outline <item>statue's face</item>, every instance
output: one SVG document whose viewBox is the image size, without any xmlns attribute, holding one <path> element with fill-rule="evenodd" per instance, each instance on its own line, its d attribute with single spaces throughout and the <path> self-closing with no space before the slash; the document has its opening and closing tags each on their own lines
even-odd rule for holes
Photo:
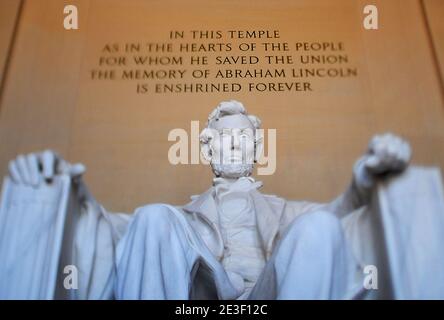
<svg viewBox="0 0 444 320">
<path fill-rule="evenodd" d="M 213 138 L 210 143 L 211 153 L 211 164 L 216 174 L 226 178 L 237 178 L 241 176 L 246 176 L 251 175 L 253 168 L 255 156 L 255 148 L 254 144 L 255 138 L 255 128 L 247 117 L 243 115 L 230 115 L 225 116 L 214 122 L 212 126 Z"/>
</svg>

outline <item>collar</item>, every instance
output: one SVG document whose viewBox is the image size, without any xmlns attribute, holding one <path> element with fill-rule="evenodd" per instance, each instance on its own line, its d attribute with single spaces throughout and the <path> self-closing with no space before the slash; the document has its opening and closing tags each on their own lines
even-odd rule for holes
<svg viewBox="0 0 444 320">
<path fill-rule="evenodd" d="M 221 198 L 222 196 L 231 192 L 248 192 L 262 187 L 263 183 L 260 181 L 255 181 L 255 179 L 251 177 L 241 177 L 237 179 L 228 179 L 219 177 L 213 178 L 213 188 L 214 192 L 213 196 L 216 198 Z"/>
<path fill-rule="evenodd" d="M 231 179 L 220 177 L 217 177 L 213 178 L 213 186 L 224 185 L 232 185 L 237 184 L 246 180 L 252 183 L 256 182 L 255 181 L 255 179 L 251 177 L 242 177 L 235 179 Z"/>
</svg>

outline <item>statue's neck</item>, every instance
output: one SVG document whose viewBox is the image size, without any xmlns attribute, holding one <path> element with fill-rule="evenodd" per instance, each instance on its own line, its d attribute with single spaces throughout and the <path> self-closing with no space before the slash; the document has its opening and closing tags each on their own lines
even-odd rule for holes
<svg viewBox="0 0 444 320">
<path fill-rule="evenodd" d="M 217 177 L 213 178 L 213 186 L 222 185 L 222 184 L 228 186 L 232 185 L 241 180 L 247 179 L 251 181 L 251 182 L 255 182 L 255 179 L 252 177 L 246 177 L 242 176 L 244 177 L 235 178 L 231 178 Z"/>
<path fill-rule="evenodd" d="M 238 181 L 241 178 L 230 178 L 216 177 L 214 178 L 213 179 L 213 186 L 215 186 L 221 184 L 231 185 Z"/>
</svg>

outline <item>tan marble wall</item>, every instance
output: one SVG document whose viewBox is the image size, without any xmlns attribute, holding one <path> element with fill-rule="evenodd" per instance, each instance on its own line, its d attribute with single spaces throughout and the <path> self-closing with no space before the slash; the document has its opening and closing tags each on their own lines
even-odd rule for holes
<svg viewBox="0 0 444 320">
<path fill-rule="evenodd" d="M 8 161 L 18 153 L 49 148 L 55 149 L 68 160 L 84 162 L 88 170 L 85 178 L 97 199 L 110 210 L 131 212 L 135 207 L 151 202 L 186 203 L 191 195 L 203 192 L 211 184 L 211 171 L 203 165 L 171 166 L 166 155 L 172 143 L 167 140 L 168 132 L 175 128 L 189 129 L 191 120 L 205 121 L 208 114 L 217 103 L 226 99 L 242 100 L 250 112 L 262 118 L 264 128 L 277 128 L 277 170 L 273 175 L 257 177 L 265 183 L 263 191 L 294 199 L 326 201 L 340 193 L 349 183 L 353 162 L 365 150 L 369 138 L 376 132 L 393 131 L 411 140 L 416 164 L 444 166 L 444 108 L 439 78 L 429 39 L 421 2 L 417 0 L 371 1 L 379 8 L 379 30 L 364 30 L 362 23 L 365 0 L 238 1 L 211 2 L 198 0 L 187 1 L 46 0 L 25 0 L 0 107 L 0 173 L 5 174 Z M 288 42 L 292 51 L 272 54 L 293 56 L 295 64 L 284 66 L 288 69 L 305 67 L 298 60 L 301 53 L 294 50 L 297 42 L 331 42 L 343 44 L 349 62 L 344 67 L 356 68 L 357 76 L 344 78 L 284 79 L 194 80 L 190 78 L 167 81 L 139 80 L 91 80 L 91 71 L 98 68 L 100 57 L 112 55 L 103 53 L 104 44 L 147 43 L 179 43 L 168 38 L 170 30 L 186 30 L 187 38 L 182 42 L 194 42 L 189 36 L 191 30 L 220 30 L 225 36 L 229 30 L 279 30 L 280 39 L 215 39 L 194 41 L 206 43 L 232 42 L 234 46 L 242 42 Z M 309 82 L 314 91 L 189 93 L 158 93 L 136 94 L 137 83 L 148 83 L 152 87 L 157 82 L 225 82 L 246 85 L 250 82 Z M 63 27 L 63 6 L 74 3 L 79 9 L 79 30 L 66 31 Z M 218 69 L 236 68 L 241 70 L 271 67 L 263 64 L 256 66 L 217 66 L 213 63 L 208 68 L 213 74 Z M 147 67 L 143 69 L 193 69 L 188 60 L 191 54 L 185 54 L 185 66 Z M 204 53 L 214 63 L 216 56 L 241 55 L 239 49 L 231 52 Z M 262 59 L 267 53 L 259 51 Z"/>
</svg>

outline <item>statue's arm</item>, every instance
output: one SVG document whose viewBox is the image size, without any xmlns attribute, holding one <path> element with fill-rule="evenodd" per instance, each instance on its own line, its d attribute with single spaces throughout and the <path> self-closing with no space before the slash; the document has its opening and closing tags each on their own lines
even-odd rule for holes
<svg viewBox="0 0 444 320">
<path fill-rule="evenodd" d="M 79 285 L 78 289 L 72 292 L 70 298 L 73 299 L 113 299 L 116 274 L 115 261 L 116 263 L 116 249 L 119 242 L 125 232 L 132 215 L 107 211 L 103 206 L 98 203 L 88 190 L 83 180 L 77 182 L 77 190 L 76 198 L 80 199 L 79 203 L 81 207 L 78 212 L 76 222 L 70 226 L 74 231 L 74 235 L 71 246 L 73 251 L 72 262 L 79 269 Z"/>
<path fill-rule="evenodd" d="M 345 192 L 329 203 L 320 206 L 318 209 L 324 209 L 335 214 L 340 218 L 369 203 L 372 190 L 377 180 L 388 174 L 397 174 L 403 171 L 407 167 L 411 157 L 411 149 L 409 143 L 395 135 L 388 133 L 389 134 L 378 135 L 374 136 L 370 141 L 367 153 L 357 160 L 353 168 L 353 175 L 352 180 Z"/>
</svg>

